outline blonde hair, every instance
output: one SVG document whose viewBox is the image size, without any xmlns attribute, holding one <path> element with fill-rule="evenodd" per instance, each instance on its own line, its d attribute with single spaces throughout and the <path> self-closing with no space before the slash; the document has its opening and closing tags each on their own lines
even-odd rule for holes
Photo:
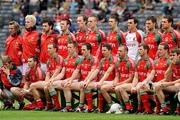
<svg viewBox="0 0 180 120">
<path fill-rule="evenodd" d="M 24 18 L 27 19 L 33 22 L 33 25 L 37 24 L 36 23 L 36 17 L 33 15 L 28 15 Z"/>
</svg>

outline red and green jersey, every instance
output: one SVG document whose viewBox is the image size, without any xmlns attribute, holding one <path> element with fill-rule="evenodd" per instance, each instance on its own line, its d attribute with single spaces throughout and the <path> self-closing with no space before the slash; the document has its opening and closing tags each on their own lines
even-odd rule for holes
<svg viewBox="0 0 180 120">
<path fill-rule="evenodd" d="M 39 38 L 39 34 L 38 32 L 34 30 L 35 31 L 32 31 L 28 32 L 30 31 L 25 31 L 23 35 L 22 46 L 23 50 L 22 57 L 22 62 L 25 62 L 26 63 L 29 57 L 32 56 L 39 56 L 40 52 L 40 48 L 38 42 Z"/>
<path fill-rule="evenodd" d="M 149 47 L 149 49 L 148 56 L 154 60 L 157 56 L 156 55 L 158 48 L 158 46 L 161 41 L 161 33 L 155 30 L 153 33 L 147 33 L 145 38 L 144 39 L 144 43 L 148 45 Z"/>
<path fill-rule="evenodd" d="M 35 69 L 30 69 L 26 72 L 24 77 L 25 79 L 25 81 L 32 83 L 39 81 L 43 81 L 45 78 L 44 74 L 40 67 L 40 66 L 37 65 Z"/>
<path fill-rule="evenodd" d="M 115 64 L 117 60 L 115 57 L 110 56 L 110 58 L 108 59 L 102 58 L 98 66 L 97 65 L 97 70 L 98 68 L 100 72 L 99 73 L 100 76 L 98 76 L 100 80 L 104 75 L 106 71 L 107 71 L 109 67 L 113 67 L 113 71 L 111 72 L 106 80 L 107 81 L 113 81 L 115 77 Z"/>
<path fill-rule="evenodd" d="M 39 61 L 42 63 L 47 63 L 47 61 L 50 57 L 48 53 L 48 48 L 47 48 L 50 43 L 58 44 L 57 43 L 57 39 L 56 41 L 57 36 L 58 35 L 53 33 L 51 34 L 42 34 L 41 37 L 41 53 L 40 51 Z"/>
<path fill-rule="evenodd" d="M 81 76 L 81 80 L 85 80 L 85 79 L 88 75 L 91 70 L 96 68 L 96 67 L 98 63 L 98 61 L 96 57 L 92 56 L 88 59 L 83 58 L 85 57 L 81 58 L 81 59 L 77 67 L 80 71 Z"/>
<path fill-rule="evenodd" d="M 173 29 L 170 29 L 170 30 L 164 33 L 162 38 L 162 42 L 164 42 L 168 43 L 170 49 L 177 47 L 178 40 L 180 39 L 180 36 L 178 32 Z"/>
<path fill-rule="evenodd" d="M 147 77 L 148 74 L 152 71 L 153 67 L 153 60 L 147 56 L 143 59 L 141 58 L 136 65 L 135 73 L 136 71 L 138 75 L 138 81 L 140 82 L 144 81 Z"/>
<path fill-rule="evenodd" d="M 51 56 L 47 62 L 47 72 L 51 74 L 50 75 L 51 77 L 54 73 L 56 69 L 61 68 L 62 68 L 63 62 L 63 58 L 59 55 L 55 54 L 57 55 L 54 55 L 52 58 Z"/>
<path fill-rule="evenodd" d="M 122 82 L 126 80 L 131 76 L 134 76 L 135 69 L 135 65 L 133 60 L 127 57 L 125 59 L 121 60 L 119 60 L 116 64 L 116 74 L 119 74 L 119 82 Z"/>
<path fill-rule="evenodd" d="M 74 57 L 64 59 L 63 67 L 65 67 L 65 78 L 70 78 L 77 67 L 79 63 L 79 59 L 80 60 L 78 56 L 74 56 Z"/>
<path fill-rule="evenodd" d="M 78 50 L 81 55 L 81 48 L 84 42 L 85 44 L 86 40 L 86 37 L 88 33 L 88 32 L 87 28 L 83 28 L 85 29 L 80 31 L 79 29 L 78 33 L 77 31 L 75 35 L 77 43 L 78 43 Z"/>
<path fill-rule="evenodd" d="M 58 44 L 58 54 L 60 55 L 65 59 L 68 55 L 68 48 L 67 50 L 68 41 L 75 41 L 75 37 L 71 32 L 67 32 L 67 33 L 60 34 L 58 37 L 57 46 Z"/>
<path fill-rule="evenodd" d="M 162 58 L 158 58 L 158 59 L 154 61 L 154 66 L 155 74 L 153 82 L 154 80 L 154 82 L 158 82 L 164 79 L 164 77 L 165 73 L 169 66 L 170 62 L 170 59 L 169 61 L 168 56 L 166 56 Z"/>
<path fill-rule="evenodd" d="M 172 80 L 174 81 L 180 79 L 180 60 L 177 64 L 173 65 L 172 72 L 173 73 Z"/>
<path fill-rule="evenodd" d="M 105 42 L 105 33 L 101 30 L 100 29 L 93 31 L 89 31 L 87 37 L 86 38 L 86 42 L 90 43 L 92 47 L 92 55 L 95 56 L 100 60 L 102 57 L 102 49 L 101 51 L 102 47 L 101 49 L 103 43 Z"/>
<path fill-rule="evenodd" d="M 118 30 L 112 31 L 110 32 L 107 37 L 107 43 L 109 43 L 111 45 L 112 49 L 112 55 L 115 56 L 117 54 L 118 48 L 120 45 L 125 44 L 126 44 L 124 33 L 120 30 L 116 29 Z"/>
<path fill-rule="evenodd" d="M 20 35 L 16 35 L 14 36 L 10 35 L 6 40 L 5 43 L 5 54 L 9 56 L 11 59 L 17 66 L 22 65 L 21 57 L 22 55 L 22 37 Z"/>
</svg>

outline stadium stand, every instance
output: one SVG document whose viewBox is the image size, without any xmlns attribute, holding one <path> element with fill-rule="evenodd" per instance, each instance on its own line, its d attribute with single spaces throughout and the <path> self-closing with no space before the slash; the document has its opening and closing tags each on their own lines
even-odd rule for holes
<svg viewBox="0 0 180 120">
<path fill-rule="evenodd" d="M 0 6 L 0 28 L 1 26 L 0 33 L 0 39 L 1 37 L 0 46 L 0 51 L 2 52 L 4 49 L 4 42 L 8 34 L 8 28 L 7 24 L 10 20 L 14 19 L 17 20 L 22 17 L 21 16 L 19 13 L 18 9 L 18 5 L 16 6 L 17 8 L 15 13 L 14 7 L 16 2 L 19 3 L 16 1 L 21 1 L 19 0 L 2 0 Z M 140 22 L 139 27 L 142 30 L 145 22 L 145 18 L 146 18 L 151 15 L 153 15 L 159 17 L 163 15 L 163 5 L 161 2 L 155 3 L 157 2 L 153 2 L 153 9 L 151 10 L 145 9 L 143 12 L 139 10 L 141 5 L 139 0 L 126 0 L 126 8 L 127 8 L 129 13 L 136 17 L 137 17 Z M 30 7 L 27 12 L 28 14 L 38 10 L 41 10 L 41 9 L 46 13 L 48 17 L 54 18 L 57 12 L 57 9 L 61 10 L 61 9 L 63 5 L 61 2 L 61 4 L 57 2 L 55 3 L 52 1 L 44 0 L 46 2 L 43 4 L 44 3 L 38 5 L 42 8 L 39 9 L 37 4 L 33 8 L 33 5 L 28 6 Z M 174 23 L 175 23 L 180 20 L 180 13 L 179 15 L 180 9 L 180 2 L 178 1 L 176 1 L 173 5 L 173 11 L 172 15 L 174 18 Z M 69 13 L 71 13 L 70 17 L 72 21 L 75 28 L 76 29 L 77 29 L 76 22 L 75 22 L 78 15 L 78 11 L 76 12 L 70 12 L 70 11 L 70 10 L 74 8 L 69 9 Z M 106 22 L 102 23 L 99 23 L 99 27 L 107 33 L 109 29 L 108 23 Z M 126 23 L 126 21 L 121 21 L 119 24 L 119 28 L 120 28 L 124 31 L 126 31 L 127 28 Z M 48 6 L 47 10 L 43 10 L 46 9 L 46 5 L 43 9 L 42 7 L 47 1 L 48 1 L 47 7 Z M 25 7 L 26 3 L 25 5 L 26 2 L 22 3 L 24 4 L 21 3 L 21 7 L 24 5 Z M 78 7 L 82 9 L 80 5 L 76 6 L 74 7 Z M 108 18 L 109 14 L 110 13 L 107 13 L 106 18 Z M 38 27 L 39 31 L 41 28 L 42 27 Z M 22 12 L 26 11 L 21 9 Z M 24 0 L 23 0 L 20 2 L 25 1 L 26 0 Z M 57 4 L 59 5 L 57 8 Z"/>
</svg>

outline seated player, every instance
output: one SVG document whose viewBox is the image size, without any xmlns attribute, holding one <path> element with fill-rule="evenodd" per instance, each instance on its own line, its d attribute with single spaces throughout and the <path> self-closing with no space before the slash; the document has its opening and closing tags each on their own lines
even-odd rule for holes
<svg viewBox="0 0 180 120">
<path fill-rule="evenodd" d="M 4 109 L 7 109 L 12 108 L 13 104 L 14 97 L 12 92 L 9 90 L 13 87 L 20 87 L 22 79 L 22 77 L 23 77 L 21 72 L 11 60 L 10 57 L 6 56 L 2 56 L 2 61 L 3 65 L 0 69 L 0 99 L 4 104 Z M 20 109 L 24 106 L 24 102 L 23 104 L 19 103 L 20 105 Z"/>
<path fill-rule="evenodd" d="M 31 102 L 32 104 L 34 101 L 34 100 L 31 89 L 30 90 L 30 85 L 35 82 L 39 81 L 43 81 L 44 79 L 44 74 L 41 69 L 39 64 L 38 57 L 36 56 L 32 56 L 28 58 L 28 66 L 29 68 L 25 74 L 24 78 L 23 79 L 24 84 L 22 88 L 20 87 L 13 87 L 12 86 L 11 91 L 15 97 L 15 98 L 20 104 L 21 110 L 23 107 L 24 101 L 24 97 L 25 98 Z M 29 109 L 25 107 L 24 109 Z"/>
</svg>

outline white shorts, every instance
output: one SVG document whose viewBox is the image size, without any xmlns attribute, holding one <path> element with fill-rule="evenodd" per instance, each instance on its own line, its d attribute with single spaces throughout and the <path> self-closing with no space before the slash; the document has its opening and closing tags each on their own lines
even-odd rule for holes
<svg viewBox="0 0 180 120">
<path fill-rule="evenodd" d="M 21 72 L 22 74 L 23 72 L 23 65 L 19 65 L 21 66 L 17 66 L 17 67 Z"/>
<path fill-rule="evenodd" d="M 28 68 L 28 64 L 27 63 L 23 63 L 22 69 L 22 73 L 24 76 Z"/>
<path fill-rule="evenodd" d="M 113 81 L 105 81 L 102 83 L 106 84 L 113 85 Z"/>
<path fill-rule="evenodd" d="M 14 99 L 14 97 L 11 91 L 5 88 L 4 87 L 3 91 L 8 98 L 9 99 Z"/>
<path fill-rule="evenodd" d="M 47 65 L 43 63 L 39 63 L 41 64 L 41 68 L 46 74 L 47 69 Z"/>
</svg>

